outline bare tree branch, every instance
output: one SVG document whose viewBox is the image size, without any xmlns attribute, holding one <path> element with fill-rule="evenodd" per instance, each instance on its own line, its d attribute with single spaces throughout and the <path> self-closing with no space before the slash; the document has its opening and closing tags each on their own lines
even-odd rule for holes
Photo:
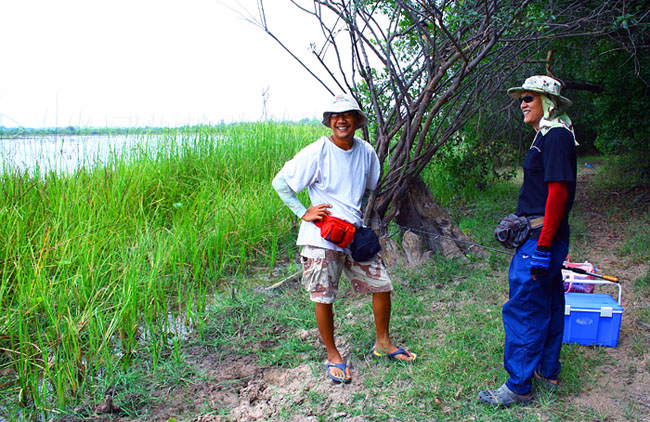
<svg viewBox="0 0 650 422">
<path fill-rule="evenodd" d="M 446 0 L 376 0 L 313 0 L 313 10 L 309 10 L 298 0 L 289 1 L 315 19 L 322 29 L 324 39 L 322 48 L 312 50 L 338 90 L 346 90 L 370 107 L 367 111 L 371 116 L 373 133 L 363 133 L 373 142 L 384 171 L 377 189 L 369 200 L 367 216 L 374 215 L 387 223 L 399 214 L 400 205 L 409 189 L 442 146 L 454 138 L 467 122 L 480 111 L 484 100 L 500 92 L 502 84 L 523 64 L 537 57 L 550 41 L 570 37 L 599 36 L 626 37 L 610 23 L 618 16 L 627 16 L 626 0 L 557 0 L 545 3 L 528 0 L 468 0 L 461 2 Z M 263 10 L 263 0 L 258 0 L 260 13 L 258 25 L 283 46 L 268 29 Z M 647 46 L 632 42 L 623 43 L 632 53 Z M 295 55 L 291 55 L 307 68 Z M 550 65 L 550 56 L 545 62 Z"/>
</svg>

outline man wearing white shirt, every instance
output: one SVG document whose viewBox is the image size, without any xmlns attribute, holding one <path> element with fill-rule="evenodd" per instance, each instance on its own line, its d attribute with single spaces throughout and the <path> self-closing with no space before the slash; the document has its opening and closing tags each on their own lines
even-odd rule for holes
<svg viewBox="0 0 650 422">
<path fill-rule="evenodd" d="M 334 97 L 323 114 L 323 124 L 332 130 L 332 136 L 322 138 L 304 148 L 285 164 L 273 181 L 273 186 L 287 206 L 302 220 L 297 242 L 302 247 L 303 283 L 316 307 L 316 321 L 327 352 L 325 366 L 328 376 L 336 383 L 351 383 L 350 371 L 335 344 L 332 306 L 337 294 L 340 275 L 344 271 L 356 293 L 373 293 L 372 302 L 376 328 L 376 341 L 373 353 L 374 357 L 413 363 L 416 358 L 416 354 L 392 344 L 389 337 L 392 285 L 381 257 L 377 255 L 366 261 L 358 262 L 353 259 L 348 248 L 333 243 L 322 236 L 318 224 L 330 217 L 335 217 L 358 228 L 362 226 L 362 208 L 369 192 L 376 188 L 380 174 L 380 164 L 375 151 L 369 143 L 354 136 L 356 130 L 366 125 L 368 120 L 353 97 L 345 93 Z M 296 193 L 308 188 L 311 204 L 307 209 L 298 199 Z"/>
</svg>

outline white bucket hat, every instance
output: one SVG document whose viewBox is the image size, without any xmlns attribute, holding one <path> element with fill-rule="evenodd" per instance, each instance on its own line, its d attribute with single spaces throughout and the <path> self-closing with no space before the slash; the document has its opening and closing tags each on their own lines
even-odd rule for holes
<svg viewBox="0 0 650 422">
<path fill-rule="evenodd" d="M 518 99 L 523 91 L 529 91 L 547 94 L 554 97 L 558 102 L 558 106 L 561 108 L 565 108 L 572 105 L 572 101 L 560 94 L 562 86 L 561 82 L 548 76 L 540 75 L 537 75 L 527 78 L 521 87 L 515 87 L 508 89 L 507 93 L 514 99 Z"/>
<path fill-rule="evenodd" d="M 330 115 L 333 113 L 341 113 L 352 110 L 356 111 L 361 115 L 362 119 L 359 127 L 365 127 L 368 123 L 368 118 L 362 111 L 356 100 L 350 94 L 340 94 L 333 97 L 331 101 L 324 111 L 322 121 L 323 125 L 330 127 Z"/>
</svg>

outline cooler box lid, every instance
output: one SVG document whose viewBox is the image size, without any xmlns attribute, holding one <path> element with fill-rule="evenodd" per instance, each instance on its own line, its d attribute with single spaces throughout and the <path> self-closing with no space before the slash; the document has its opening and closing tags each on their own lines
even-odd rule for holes
<svg viewBox="0 0 650 422">
<path fill-rule="evenodd" d="M 606 294 L 571 293 L 565 293 L 565 315 L 570 315 L 572 311 L 589 312 L 598 312 L 605 317 L 610 316 L 614 313 L 623 313 L 623 307 L 615 301 L 612 297 Z"/>
</svg>

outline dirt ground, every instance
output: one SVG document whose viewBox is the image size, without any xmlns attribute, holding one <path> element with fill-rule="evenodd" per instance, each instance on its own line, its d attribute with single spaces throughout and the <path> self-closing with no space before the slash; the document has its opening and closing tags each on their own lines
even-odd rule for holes
<svg viewBox="0 0 650 422">
<path fill-rule="evenodd" d="M 198 347 L 187 352 L 191 357 L 190 363 L 212 380 L 199 383 L 189 382 L 160 392 L 155 405 L 147 410 L 146 420 L 167 421 L 173 415 L 186 414 L 197 415 L 190 420 L 199 422 L 284 420 L 282 410 L 302 403 L 312 394 L 327 398 L 322 407 L 294 421 L 313 421 L 322 420 L 318 415 L 328 414 L 327 420 L 363 421 L 360 417 L 350 417 L 343 412 L 335 413 L 336 404 L 351 402 L 355 394 L 364 388 L 364 380 L 357 377 L 354 383 L 344 388 L 334 388 L 323 375 L 320 365 L 306 359 L 294 369 L 261 367 L 254 355 L 229 357 L 229 363 L 226 367 L 219 358 L 208 354 L 204 349 Z M 561 397 L 563 401 L 569 401 L 579 409 L 590 409 L 599 415 L 598 421 L 650 421 L 650 368 L 648 348 L 650 341 L 650 326 L 630 316 L 637 307 L 647 305 L 634 291 L 634 280 L 646 273 L 648 264 L 626 265 L 615 252 L 624 239 L 619 220 L 608 218 L 601 208 L 602 200 L 580 189 L 576 203 L 579 212 L 588 214 L 588 243 L 593 246 L 588 259 L 623 279 L 623 303 L 624 311 L 618 346 L 614 348 L 603 348 L 609 363 L 595 368 L 599 373 L 596 382 L 585 386 L 578 395 Z M 373 374 L 375 366 L 364 360 L 353 362 L 357 373 Z M 319 347 L 316 328 L 295 334 Z M 582 172 L 579 185 L 585 186 L 593 176 L 593 172 Z M 227 408 L 230 415 L 218 415 L 204 409 Z M 111 411 L 110 395 L 97 411 Z M 124 422 L 132 420 L 118 413 L 111 416 L 110 420 Z M 650 204 L 650 192 L 641 192 L 642 200 Z M 344 352 L 350 346 L 343 344 L 341 348 Z M 632 191 L 629 195 L 639 194 Z"/>
<path fill-rule="evenodd" d="M 576 200 L 578 211 L 589 217 L 587 225 L 588 241 L 591 247 L 590 258 L 592 262 L 597 262 L 601 268 L 606 268 L 622 279 L 622 305 L 624 309 L 618 346 L 614 348 L 604 348 L 609 364 L 598 368 L 600 375 L 596 384 L 587 386 L 585 390 L 571 399 L 577 406 L 595 409 L 602 415 L 602 420 L 623 421 L 650 421 L 650 361 L 650 353 L 650 326 L 634 317 L 635 311 L 641 307 L 647 307 L 647 298 L 640 297 L 635 290 L 634 281 L 647 273 L 648 263 L 638 264 L 626 263 L 625 257 L 617 256 L 616 251 L 624 241 L 625 231 L 620 228 L 625 226 L 626 214 L 608 219 L 602 208 L 602 193 L 578 188 Z M 634 208 L 641 210 L 647 209 L 650 202 L 650 191 L 637 189 L 622 193 L 605 193 L 624 203 L 641 203 L 646 205 Z M 578 186 L 586 186 L 594 175 L 593 171 L 581 173 Z"/>
</svg>

